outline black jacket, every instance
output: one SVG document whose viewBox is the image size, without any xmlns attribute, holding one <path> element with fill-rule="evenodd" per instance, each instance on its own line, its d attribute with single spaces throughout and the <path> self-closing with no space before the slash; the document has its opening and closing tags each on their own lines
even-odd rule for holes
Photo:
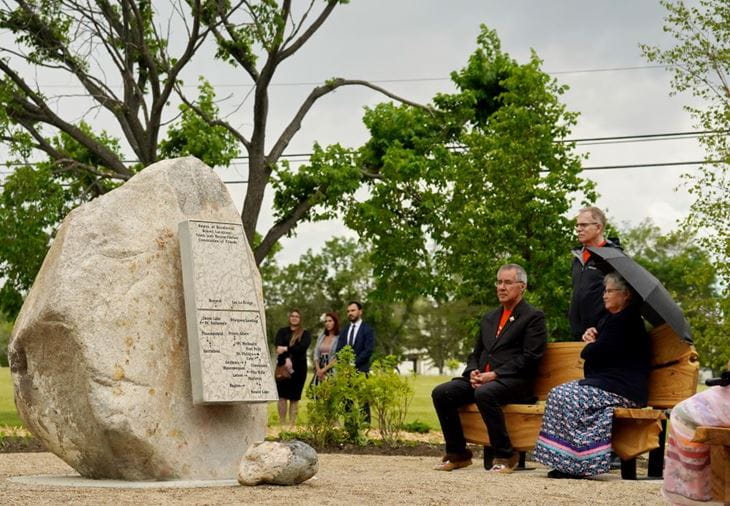
<svg viewBox="0 0 730 506">
<path fill-rule="evenodd" d="M 608 391 L 645 405 L 648 399 L 648 380 L 650 369 L 650 341 L 641 316 L 638 304 L 633 304 L 620 312 L 608 315 L 602 319 L 597 328 L 598 334 L 596 342 L 585 345 L 580 355 L 584 360 L 584 378 L 579 384 L 592 386 Z"/>
<path fill-rule="evenodd" d="M 481 321 L 479 334 L 473 351 L 469 356 L 463 376 L 468 378 L 472 370 L 477 369 L 483 372 L 488 362 L 491 370 L 496 373 L 498 380 L 502 381 L 506 380 L 532 384 L 537 372 L 537 365 L 546 348 L 547 336 L 544 313 L 523 300 L 517 304 L 499 336 L 495 336 L 502 312 L 502 307 L 484 315 Z"/>
<path fill-rule="evenodd" d="M 603 277 L 614 270 L 606 261 L 592 254 L 584 265 L 582 256 L 583 246 L 572 250 L 574 257 L 572 265 L 572 297 L 569 312 L 569 317 L 572 335 L 574 340 L 581 340 L 583 334 L 587 328 L 596 327 L 599 321 L 609 313 L 605 309 L 602 297 L 604 288 Z M 621 248 L 609 239 L 603 247 Z"/>
</svg>

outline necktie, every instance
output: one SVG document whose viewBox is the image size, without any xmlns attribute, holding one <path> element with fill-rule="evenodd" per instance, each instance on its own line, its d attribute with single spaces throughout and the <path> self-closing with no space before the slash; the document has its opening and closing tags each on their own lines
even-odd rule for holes
<svg viewBox="0 0 730 506">
<path fill-rule="evenodd" d="M 348 336 L 347 344 L 351 346 L 355 345 L 354 344 L 354 337 L 355 325 L 351 325 L 349 329 Z"/>
</svg>

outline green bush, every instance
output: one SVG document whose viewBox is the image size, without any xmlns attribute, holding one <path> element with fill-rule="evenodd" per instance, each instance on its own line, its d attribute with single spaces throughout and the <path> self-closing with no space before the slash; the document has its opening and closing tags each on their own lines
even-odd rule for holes
<svg viewBox="0 0 730 506">
<path fill-rule="evenodd" d="M 366 376 L 355 369 L 354 362 L 355 356 L 351 347 L 347 346 L 338 353 L 335 373 L 319 384 L 310 388 L 307 394 L 310 399 L 306 406 L 306 429 L 314 444 L 323 446 L 346 442 L 361 445 L 366 441 L 364 434 L 366 426 L 362 409 L 367 399 Z M 343 423 L 343 429 L 338 426 L 341 419 Z"/>
<path fill-rule="evenodd" d="M 428 424 L 419 420 L 414 420 L 414 421 L 402 424 L 402 429 L 408 432 L 424 434 L 429 433 L 431 428 Z"/>
<path fill-rule="evenodd" d="M 371 372 L 366 382 L 367 392 L 367 397 L 374 415 L 378 423 L 378 429 L 384 443 L 390 445 L 397 443 L 398 432 L 404 423 L 408 408 L 413 398 L 414 391 L 407 379 L 396 372 L 396 358 L 391 355 L 374 362 Z"/>
<path fill-rule="evenodd" d="M 396 444 L 398 432 L 403 425 L 414 391 L 407 378 L 396 373 L 396 358 L 391 356 L 375 361 L 369 376 L 357 371 L 354 365 L 354 353 L 350 347 L 345 347 L 338 355 L 335 373 L 319 384 L 310 388 L 308 392 L 309 401 L 306 406 L 306 437 L 319 446 L 346 443 L 361 445 L 366 443 L 365 432 L 367 428 L 364 418 L 363 408 L 366 402 L 370 405 L 371 410 L 384 444 L 391 445 Z"/>
</svg>

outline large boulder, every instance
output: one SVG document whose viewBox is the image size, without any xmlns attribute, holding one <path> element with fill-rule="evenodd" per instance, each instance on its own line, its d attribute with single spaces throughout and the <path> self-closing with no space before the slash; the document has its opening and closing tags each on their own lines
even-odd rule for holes
<svg viewBox="0 0 730 506">
<path fill-rule="evenodd" d="M 187 219 L 241 222 L 237 211 L 223 183 L 209 167 L 193 157 L 162 161 L 145 169 L 121 187 L 70 212 L 62 224 L 16 322 L 9 348 L 16 403 L 20 416 L 28 428 L 45 446 L 85 477 L 144 480 L 236 478 L 241 456 L 253 442 L 264 439 L 267 419 L 266 404 L 194 406 L 192 401 L 178 237 L 178 223 Z M 258 274 L 255 281 L 259 298 L 263 296 Z"/>
</svg>

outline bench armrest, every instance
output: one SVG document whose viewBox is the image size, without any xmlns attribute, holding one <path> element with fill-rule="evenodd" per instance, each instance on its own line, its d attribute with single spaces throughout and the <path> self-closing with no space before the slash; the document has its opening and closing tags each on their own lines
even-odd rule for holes
<svg viewBox="0 0 730 506">
<path fill-rule="evenodd" d="M 730 446 L 730 428 L 710 427 L 701 426 L 697 428 L 693 441 L 703 443 L 710 445 Z"/>
</svg>

